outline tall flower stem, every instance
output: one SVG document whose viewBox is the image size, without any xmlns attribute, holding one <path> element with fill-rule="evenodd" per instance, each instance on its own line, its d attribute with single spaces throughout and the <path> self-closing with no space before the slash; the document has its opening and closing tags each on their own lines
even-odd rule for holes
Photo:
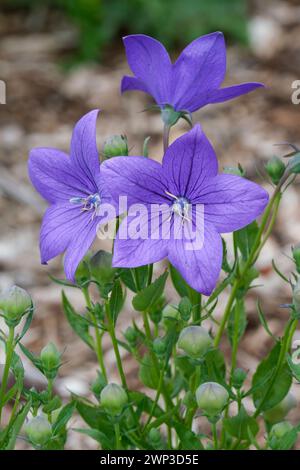
<svg viewBox="0 0 300 470">
<path fill-rule="evenodd" d="M 1 383 L 0 394 L 0 426 L 1 424 L 2 410 L 3 410 L 5 394 L 8 381 L 9 373 L 10 368 L 13 355 L 14 347 L 14 328 L 15 327 L 11 326 L 9 328 L 9 332 L 6 344 L 6 357 L 4 369 Z"/>
<path fill-rule="evenodd" d="M 122 450 L 121 438 L 120 433 L 120 426 L 118 422 L 117 421 L 114 425 L 115 436 L 116 440 L 116 450 Z"/>
<path fill-rule="evenodd" d="M 87 306 L 89 310 L 89 314 L 94 325 L 95 333 L 95 351 L 101 372 L 102 373 L 105 380 L 107 383 L 107 374 L 104 361 L 102 346 L 102 340 L 103 334 L 99 329 L 97 325 L 97 320 L 93 311 L 93 308 L 88 289 L 88 287 L 86 287 L 82 289 L 82 290 Z"/>
<path fill-rule="evenodd" d="M 201 294 L 193 289 L 194 288 L 188 287 L 189 297 L 193 308 L 192 312 L 193 323 L 198 324 L 201 322 Z"/>
<path fill-rule="evenodd" d="M 106 300 L 105 306 L 107 321 L 107 326 L 112 342 L 115 355 L 116 358 L 118 371 L 120 376 L 123 388 L 128 392 L 128 388 L 126 379 L 122 364 L 117 338 L 116 337 L 114 324 L 112 319 L 109 304 Z"/>
<path fill-rule="evenodd" d="M 170 126 L 166 124 L 164 125 L 163 136 L 163 145 L 164 153 L 165 153 L 169 145 L 170 127 Z"/>
<path fill-rule="evenodd" d="M 272 196 L 263 215 L 260 227 L 257 234 L 256 238 L 250 253 L 247 261 L 244 266 L 241 270 L 238 277 L 234 281 L 230 295 L 227 304 L 225 308 L 223 317 L 216 335 L 214 342 L 214 346 L 218 347 L 222 337 L 223 332 L 226 326 L 236 294 L 248 270 L 253 264 L 259 255 L 262 248 L 266 241 L 266 236 L 261 243 L 262 236 L 266 228 L 274 205 L 276 209 L 276 215 L 278 210 L 277 204 L 279 204 L 281 197 L 281 193 L 277 187 Z M 267 232 L 269 236 L 271 230 L 270 225 Z M 272 227 L 274 224 L 276 219 L 272 219 Z"/>
</svg>

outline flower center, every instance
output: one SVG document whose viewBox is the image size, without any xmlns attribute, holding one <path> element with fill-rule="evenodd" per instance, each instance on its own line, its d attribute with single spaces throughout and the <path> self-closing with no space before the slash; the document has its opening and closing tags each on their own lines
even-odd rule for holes
<svg viewBox="0 0 300 470">
<path fill-rule="evenodd" d="M 94 217 L 99 215 L 99 210 L 101 203 L 101 198 L 98 192 L 85 198 L 83 197 L 74 197 L 70 199 L 70 203 L 73 204 L 82 206 L 81 207 L 81 211 L 93 211 L 92 217 L 92 221 Z"/>
<path fill-rule="evenodd" d="M 191 205 L 188 199 L 182 196 L 176 196 L 166 191 L 166 193 L 174 199 L 174 202 L 172 203 L 171 210 L 174 214 L 178 215 L 182 220 L 182 222 L 191 220 L 189 216 L 190 209 Z"/>
</svg>

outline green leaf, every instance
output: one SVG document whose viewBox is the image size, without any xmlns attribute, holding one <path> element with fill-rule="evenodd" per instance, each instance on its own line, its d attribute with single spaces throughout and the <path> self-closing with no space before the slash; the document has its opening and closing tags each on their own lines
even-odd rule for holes
<svg viewBox="0 0 300 470">
<path fill-rule="evenodd" d="M 235 237 L 237 245 L 241 253 L 244 260 L 247 261 L 248 258 L 255 241 L 259 229 L 256 221 L 253 222 L 242 229 L 235 232 Z"/>
<path fill-rule="evenodd" d="M 237 299 L 235 305 L 230 314 L 228 323 L 228 327 L 227 331 L 229 340 L 231 345 L 238 344 L 244 333 L 247 325 L 247 320 L 245 308 L 244 301 L 243 299 Z"/>
<path fill-rule="evenodd" d="M 90 429 L 74 428 L 73 430 L 80 433 L 88 436 L 93 439 L 100 444 L 101 444 L 102 450 L 111 450 L 113 445 L 112 439 L 108 439 L 108 438 L 105 433 L 97 429 Z"/>
<path fill-rule="evenodd" d="M 227 273 L 229 273 L 231 272 L 231 268 L 228 261 L 227 254 L 227 248 L 226 241 L 222 238 L 223 253 L 222 266 L 222 270 Z"/>
<path fill-rule="evenodd" d="M 89 427 L 95 429 L 101 429 L 110 439 L 110 437 L 114 438 L 114 432 L 111 423 L 108 419 L 107 414 L 103 409 L 99 408 L 99 406 L 93 406 L 88 404 L 81 400 L 76 400 L 76 408 L 78 412 L 82 418 Z"/>
<path fill-rule="evenodd" d="M 39 357 L 30 352 L 23 344 L 19 343 L 19 346 L 22 351 L 24 354 L 32 363 L 39 371 L 43 373 L 43 369 L 42 369 Z"/>
<path fill-rule="evenodd" d="M 226 372 L 226 368 L 223 354 L 221 352 L 219 349 L 212 349 L 206 353 L 204 362 L 201 365 L 201 383 L 210 381 L 214 381 L 219 383 L 226 386 L 225 378 Z"/>
<path fill-rule="evenodd" d="M 273 334 L 269 328 L 267 321 L 260 305 L 259 299 L 257 302 L 257 307 L 259 318 L 260 321 L 265 330 L 268 334 L 270 336 L 276 341 L 277 341 L 277 339 Z"/>
<path fill-rule="evenodd" d="M 69 323 L 72 328 L 77 335 L 92 349 L 94 349 L 93 339 L 89 333 L 89 322 L 82 316 L 75 312 L 75 311 L 65 295 L 64 290 L 62 293 L 62 300 L 64 312 Z"/>
<path fill-rule="evenodd" d="M 146 311 L 158 301 L 163 293 L 166 281 L 168 275 L 167 271 L 154 281 L 154 282 L 137 293 L 134 297 L 132 303 L 135 310 L 140 311 Z"/>
<path fill-rule="evenodd" d="M 62 406 L 62 402 L 60 398 L 61 397 L 55 396 L 45 405 L 43 407 L 43 412 L 47 414 L 58 409 Z"/>
<path fill-rule="evenodd" d="M 18 336 L 17 341 L 18 342 L 22 339 L 28 330 L 31 324 L 33 316 L 34 310 L 34 308 L 32 304 L 29 312 L 27 315 L 26 320 L 20 335 Z"/>
<path fill-rule="evenodd" d="M 64 406 L 61 410 L 53 426 L 53 435 L 57 435 L 58 434 L 63 430 L 70 419 L 74 411 L 75 407 L 75 403 L 71 402 Z"/>
<path fill-rule="evenodd" d="M 136 283 L 134 275 L 132 269 L 128 269 L 124 268 L 124 269 L 120 270 L 120 277 L 122 281 L 125 285 L 127 287 L 132 291 L 136 293 L 137 293 Z M 147 284 L 148 272 L 148 266 L 146 265 L 136 268 L 135 269 L 135 274 L 138 278 L 139 285 L 142 290 Z"/>
<path fill-rule="evenodd" d="M 150 355 L 146 354 L 145 354 L 142 360 L 139 371 L 139 378 L 143 384 L 152 389 L 157 389 L 159 381 L 159 371 L 156 370 L 155 366 L 152 361 Z"/>
<path fill-rule="evenodd" d="M 4 448 L 7 450 L 13 450 L 15 447 L 16 441 L 19 434 L 31 407 L 31 400 L 29 400 L 20 410 L 16 416 L 16 417 L 13 422 L 8 434 L 8 441 Z"/>
<path fill-rule="evenodd" d="M 245 410 L 244 406 L 241 406 L 239 413 L 235 416 L 229 418 L 225 418 L 223 421 L 224 428 L 230 435 L 238 439 L 245 440 L 249 440 L 249 428 L 253 437 L 259 432 L 259 427 L 255 419 L 247 414 L 246 410 Z"/>
<path fill-rule="evenodd" d="M 297 429 L 292 429 L 286 433 L 277 441 L 276 446 L 276 450 L 288 450 L 292 448 L 295 444 L 296 443 L 298 434 Z"/>
<path fill-rule="evenodd" d="M 181 448 L 185 450 L 204 450 L 204 448 L 199 438 L 196 434 L 189 429 L 185 427 L 182 423 L 176 423 L 178 422 L 174 423 L 174 427 L 178 436 L 180 440 Z"/>
<path fill-rule="evenodd" d="M 170 264 L 169 265 L 169 269 L 171 278 L 173 285 L 180 297 L 188 297 L 189 295 L 189 288 L 186 282 L 182 277 L 175 267 Z"/>
<path fill-rule="evenodd" d="M 118 279 L 114 284 L 110 297 L 109 303 L 110 307 L 110 311 L 114 325 L 116 325 L 117 319 L 120 312 L 121 311 L 124 304 L 125 298 L 122 288 L 121 283 Z"/>
<path fill-rule="evenodd" d="M 135 392 L 129 392 L 129 398 L 137 408 L 136 413 L 140 417 L 142 413 L 146 413 L 150 415 L 151 411 L 152 412 L 154 417 L 159 417 L 163 414 L 163 410 L 157 403 L 154 408 L 154 401 L 149 397 L 143 393 L 134 391 Z"/>
<path fill-rule="evenodd" d="M 256 407 L 257 408 L 261 406 L 261 410 L 265 411 L 274 407 L 285 397 L 289 390 L 292 382 L 292 374 L 288 365 L 287 362 L 284 362 L 275 380 L 274 379 L 274 373 L 276 369 L 281 348 L 281 344 L 277 342 L 268 356 L 258 366 L 252 380 L 253 394 L 253 400 Z M 268 376 L 268 380 L 264 381 L 266 376 Z"/>
</svg>

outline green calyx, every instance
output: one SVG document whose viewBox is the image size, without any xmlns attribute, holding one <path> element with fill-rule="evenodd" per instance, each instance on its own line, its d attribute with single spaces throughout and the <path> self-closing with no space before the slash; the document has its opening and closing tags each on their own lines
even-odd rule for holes
<svg viewBox="0 0 300 470">
<path fill-rule="evenodd" d="M 191 113 L 187 111 L 177 111 L 170 105 L 167 104 L 160 107 L 162 119 L 166 127 L 171 127 L 177 123 L 180 118 L 182 118 L 188 122 L 191 127 L 192 127 L 192 120 Z"/>
<path fill-rule="evenodd" d="M 25 314 L 29 312 L 32 305 L 32 301 L 30 295 L 23 289 L 15 285 L 3 291 L 0 295 L 0 310 L 5 320 L 6 324 L 10 327 L 14 327 L 18 325 Z"/>
</svg>

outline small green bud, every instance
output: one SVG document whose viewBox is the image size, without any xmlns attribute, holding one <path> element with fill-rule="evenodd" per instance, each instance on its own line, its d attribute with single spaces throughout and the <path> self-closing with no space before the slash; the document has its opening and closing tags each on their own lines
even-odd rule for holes
<svg viewBox="0 0 300 470">
<path fill-rule="evenodd" d="M 265 166 L 267 172 L 271 179 L 273 183 L 277 185 L 285 171 L 285 165 L 281 159 L 276 156 L 273 156 L 267 163 Z"/>
<path fill-rule="evenodd" d="M 210 336 L 207 331 L 203 327 L 194 325 L 184 328 L 180 333 L 177 345 L 181 349 L 189 356 L 195 359 L 201 358 L 208 350 L 212 345 L 212 340 Z"/>
<path fill-rule="evenodd" d="M 187 322 L 190 319 L 192 311 L 192 305 L 190 299 L 187 297 L 183 297 L 180 302 L 178 307 L 180 315 L 182 319 L 182 320 Z"/>
<path fill-rule="evenodd" d="M 32 304 L 31 296 L 23 289 L 15 285 L 5 290 L 0 294 L 0 309 L 3 313 L 5 321 L 8 326 L 15 326 L 19 324 L 22 318 L 29 310 Z"/>
<path fill-rule="evenodd" d="M 41 351 L 40 356 L 41 366 L 45 375 L 49 379 L 54 379 L 61 364 L 61 354 L 57 349 L 54 343 L 51 342 L 45 346 Z"/>
<path fill-rule="evenodd" d="M 96 398 L 99 399 L 100 399 L 100 395 L 102 390 L 103 390 L 106 385 L 106 382 L 104 377 L 103 374 L 98 371 L 96 379 L 92 382 L 91 386 L 91 390 Z"/>
<path fill-rule="evenodd" d="M 264 416 L 265 420 L 272 424 L 278 423 L 284 419 L 287 415 L 291 409 L 297 406 L 297 402 L 296 399 L 292 393 L 288 393 L 284 399 L 274 407 L 271 409 L 267 410 L 264 414 Z"/>
<path fill-rule="evenodd" d="M 239 389 L 241 388 L 247 376 L 247 372 L 240 368 L 236 368 L 233 373 L 232 380 L 232 384 L 234 388 Z"/>
<path fill-rule="evenodd" d="M 159 444 L 161 441 L 161 435 L 158 429 L 156 428 L 151 428 L 149 432 L 149 441 L 155 445 Z"/>
<path fill-rule="evenodd" d="M 100 250 L 91 257 L 90 264 L 90 268 L 92 276 L 102 285 L 108 284 L 112 282 L 114 278 L 116 273 L 116 269 L 112 267 L 112 254 L 106 251 Z"/>
<path fill-rule="evenodd" d="M 207 382 L 200 385 L 196 391 L 196 400 L 199 408 L 202 409 L 207 416 L 212 417 L 216 416 L 220 414 L 224 408 L 228 400 L 229 395 L 226 389 L 221 385 L 215 382 Z"/>
<path fill-rule="evenodd" d="M 101 392 L 100 396 L 100 400 L 102 405 L 106 410 L 108 412 L 113 415 L 120 415 L 124 407 L 128 402 L 128 398 L 126 393 L 124 389 L 119 385 L 114 383 L 109 383 L 111 384 L 106 385 Z"/>
<path fill-rule="evenodd" d="M 170 304 L 164 307 L 162 314 L 163 324 L 166 329 L 168 329 L 174 327 L 174 326 L 179 319 L 180 321 L 180 314 L 178 309 L 174 306 Z"/>
<path fill-rule="evenodd" d="M 125 339 L 127 340 L 130 345 L 134 346 L 136 345 L 137 337 L 138 339 L 138 334 L 137 330 L 133 327 L 129 326 L 126 330 L 124 334 Z"/>
<path fill-rule="evenodd" d="M 157 356 L 162 356 L 165 354 L 167 347 L 166 341 L 162 338 L 156 338 L 153 343 L 153 350 Z"/>
<path fill-rule="evenodd" d="M 25 427 L 25 432 L 28 438 L 33 445 L 40 446 L 44 446 L 50 439 L 52 435 L 52 429 L 50 424 L 47 419 L 43 416 L 36 416 L 27 423 Z"/>
<path fill-rule="evenodd" d="M 298 274 L 300 274 L 300 244 L 297 244 L 296 246 L 292 248 L 292 253 L 293 257 L 296 267 Z"/>
<path fill-rule="evenodd" d="M 286 421 L 282 421 L 272 426 L 270 433 L 270 438 L 281 439 L 285 434 L 293 429 L 293 427 L 290 423 Z"/>
<path fill-rule="evenodd" d="M 128 156 L 128 142 L 126 136 L 120 135 L 114 135 L 112 136 L 111 136 L 105 141 L 103 149 L 105 159 L 107 159 L 118 156 Z"/>
</svg>

